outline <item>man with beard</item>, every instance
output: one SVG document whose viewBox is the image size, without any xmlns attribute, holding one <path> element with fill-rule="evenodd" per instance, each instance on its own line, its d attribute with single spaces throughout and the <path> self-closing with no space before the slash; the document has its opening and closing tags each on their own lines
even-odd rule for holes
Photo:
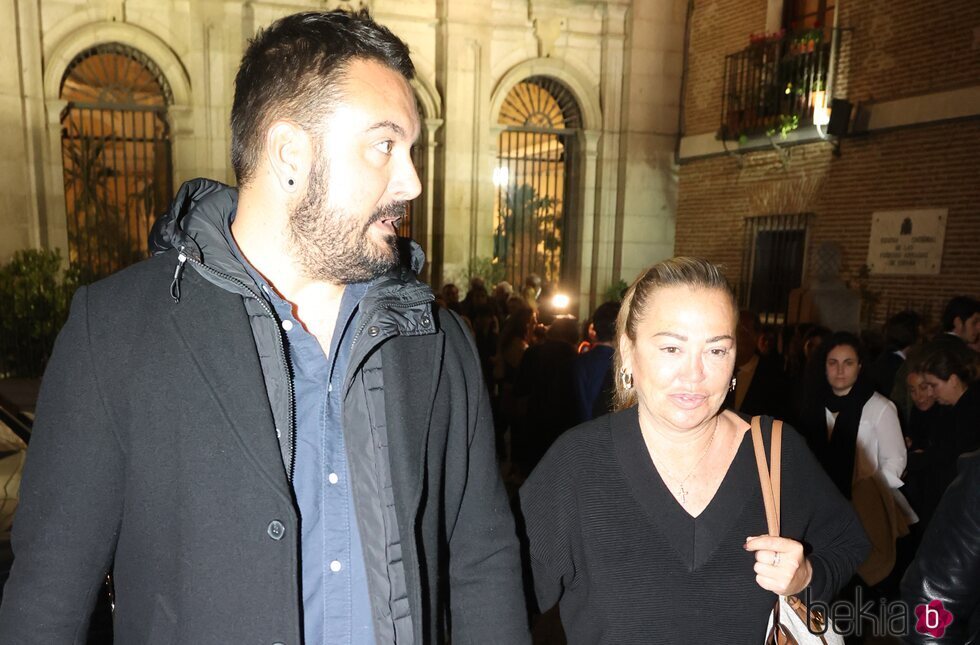
<svg viewBox="0 0 980 645">
<path fill-rule="evenodd" d="M 259 34 L 248 46 L 238 73 L 232 115 L 232 160 L 240 190 L 203 179 L 186 183 L 151 238 L 154 257 L 78 292 L 45 376 L 13 540 L 15 559 L 0 609 L 0 643 L 79 643 L 97 590 L 110 566 L 115 586 L 115 642 L 182 643 L 529 643 L 514 525 L 494 459 L 493 427 L 475 348 L 456 314 L 432 309 L 433 293 L 415 278 L 423 259 L 417 246 L 394 236 L 406 203 L 421 192 L 409 152 L 420 128 L 410 81 L 414 72 L 406 45 L 364 13 L 326 12 L 287 16 Z"/>
</svg>

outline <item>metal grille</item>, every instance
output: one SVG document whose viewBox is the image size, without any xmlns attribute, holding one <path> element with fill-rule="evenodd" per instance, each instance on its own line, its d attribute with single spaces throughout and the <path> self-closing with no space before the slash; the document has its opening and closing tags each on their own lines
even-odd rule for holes
<svg viewBox="0 0 980 645">
<path fill-rule="evenodd" d="M 792 290 L 801 286 L 803 272 L 809 214 L 793 214 L 746 218 L 744 253 L 742 272 L 741 305 L 759 314 L 763 323 L 779 325 L 785 324 L 789 306 L 789 295 Z"/>
<path fill-rule="evenodd" d="M 737 140 L 744 136 L 764 134 L 786 134 L 792 130 L 812 124 L 814 110 L 827 104 L 827 90 L 830 82 L 832 50 L 830 41 L 823 36 L 823 30 L 814 29 L 757 42 L 738 52 L 726 56 L 722 100 L 722 121 L 720 133 L 724 139 Z"/>
<path fill-rule="evenodd" d="M 170 89 L 158 67 L 142 53 L 118 43 L 109 43 L 87 50 L 76 57 L 68 67 L 62 81 L 61 97 L 69 102 L 61 116 L 63 165 L 70 261 L 74 263 L 91 279 L 99 278 L 146 257 L 146 243 L 150 227 L 172 197 L 171 146 L 166 110 L 173 98 Z"/>
<path fill-rule="evenodd" d="M 535 76 L 517 84 L 506 97 L 497 122 L 508 127 L 499 135 L 498 160 L 493 179 L 497 190 L 495 198 L 494 262 L 503 264 L 505 279 L 519 285 L 532 272 L 554 285 L 561 281 L 563 252 L 568 216 L 572 210 L 575 146 L 581 118 L 578 106 L 568 89 L 554 79 Z"/>
</svg>

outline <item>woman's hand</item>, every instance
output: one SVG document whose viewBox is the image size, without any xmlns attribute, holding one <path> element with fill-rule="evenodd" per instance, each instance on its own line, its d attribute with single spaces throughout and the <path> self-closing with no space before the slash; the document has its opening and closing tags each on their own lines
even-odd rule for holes
<svg viewBox="0 0 980 645">
<path fill-rule="evenodd" d="M 805 558 L 802 544 L 793 539 L 764 535 L 747 538 L 744 548 L 748 551 L 754 552 L 756 561 L 754 568 L 757 583 L 761 587 L 780 595 L 791 595 L 799 593 L 809 585 L 812 575 L 811 563 Z"/>
</svg>

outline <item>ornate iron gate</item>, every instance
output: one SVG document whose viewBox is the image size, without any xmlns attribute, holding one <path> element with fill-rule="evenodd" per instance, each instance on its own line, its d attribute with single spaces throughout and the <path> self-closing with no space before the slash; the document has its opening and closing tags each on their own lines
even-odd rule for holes
<svg viewBox="0 0 980 645">
<path fill-rule="evenodd" d="M 507 127 L 499 134 L 498 161 L 493 178 L 497 191 L 495 200 L 494 261 L 503 264 L 505 279 L 518 286 L 530 273 L 536 273 L 547 282 L 558 283 L 562 277 L 563 242 L 567 239 L 567 222 L 575 192 L 573 186 L 575 151 L 581 120 L 580 110 L 569 90 L 555 79 L 535 75 L 515 85 L 505 99 L 497 122 Z"/>
<path fill-rule="evenodd" d="M 157 66 L 141 52 L 116 42 L 97 46 L 79 54 L 68 67 L 62 81 L 61 95 L 68 103 L 61 116 L 64 181 L 70 261 L 76 264 L 88 279 L 97 279 L 146 257 L 148 231 L 155 219 L 166 207 L 173 194 L 170 135 L 166 111 L 173 98 L 169 86 Z"/>
</svg>

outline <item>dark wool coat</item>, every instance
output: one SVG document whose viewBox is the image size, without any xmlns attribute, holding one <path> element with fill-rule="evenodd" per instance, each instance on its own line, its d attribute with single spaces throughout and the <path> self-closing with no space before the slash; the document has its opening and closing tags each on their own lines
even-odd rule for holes
<svg viewBox="0 0 980 645">
<path fill-rule="evenodd" d="M 115 633 L 118 643 L 302 643 L 298 515 L 288 479 L 255 337 L 242 295 L 222 288 L 196 270 L 182 272 L 179 304 L 170 295 L 178 253 L 173 249 L 78 291 L 43 382 L 13 537 L 15 559 L 0 609 L 0 643 L 84 643 L 88 617 L 106 569 L 113 567 L 116 594 Z M 398 304 L 386 306 L 370 352 L 353 352 L 351 391 L 370 387 L 359 374 L 366 362 L 380 358 L 391 473 L 415 643 L 528 643 L 526 616 L 520 577 L 519 549 L 507 500 L 496 466 L 490 411 L 473 344 L 456 316 L 434 313 L 428 333 L 399 334 Z M 345 427 L 376 422 L 369 407 L 345 405 Z"/>
</svg>

